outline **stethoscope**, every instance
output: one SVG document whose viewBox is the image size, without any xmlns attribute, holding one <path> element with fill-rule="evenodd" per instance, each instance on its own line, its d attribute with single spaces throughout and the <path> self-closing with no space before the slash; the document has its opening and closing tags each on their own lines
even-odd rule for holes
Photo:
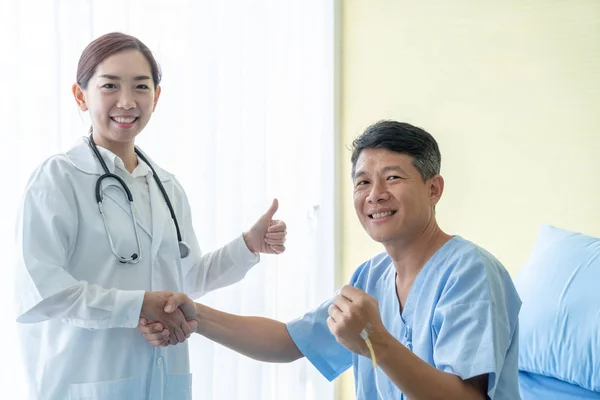
<svg viewBox="0 0 600 400">
<path fill-rule="evenodd" d="M 137 264 L 140 260 L 142 256 L 142 250 L 139 235 L 132 194 L 125 182 L 118 176 L 109 172 L 106 164 L 98 150 L 93 139 L 93 134 L 89 135 L 89 143 L 90 147 L 100 163 L 105 173 L 97 179 L 95 191 L 95 195 L 99 210 L 101 214 L 112 252 L 119 262 L 124 263 Z M 123 191 L 129 202 L 136 240 L 137 244 L 138 252 L 133 254 L 129 257 L 123 257 L 118 255 L 114 247 L 114 244 L 108 226 L 102 204 L 103 200 L 101 182 L 107 178 L 111 178 L 116 180 L 120 185 L 120 189 Z M 134 150 L 138 157 L 148 165 L 152 172 L 154 179 L 162 194 L 168 207 L 176 228 L 180 257 L 185 259 L 190 253 L 190 247 L 187 243 L 183 241 L 175 213 L 169 198 L 160 180 L 151 164 L 136 146 Z"/>
</svg>

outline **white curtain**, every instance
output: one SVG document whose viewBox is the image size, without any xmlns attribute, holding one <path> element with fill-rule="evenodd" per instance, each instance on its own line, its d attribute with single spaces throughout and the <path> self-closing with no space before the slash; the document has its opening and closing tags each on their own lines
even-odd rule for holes
<svg viewBox="0 0 600 400">
<path fill-rule="evenodd" d="M 112 30 L 136 35 L 152 49 L 163 70 L 162 95 L 156 112 L 137 143 L 159 164 L 177 175 L 190 197 L 197 235 L 204 252 L 217 248 L 247 229 L 268 207 L 274 196 L 281 202 L 277 216 L 288 224 L 288 246 L 284 256 L 264 256 L 243 282 L 208 295 L 199 301 L 226 311 L 241 314 L 266 316 L 285 321 L 297 317 L 330 296 L 334 289 L 334 23 L 334 0 L 76 0 L 2 0 L 0 8 L 1 150 L 0 166 L 5 184 L 0 202 L 0 249 L 4 257 L 5 279 L 0 282 L 1 316 L 6 328 L 0 334 L 5 362 L 1 363 L 0 389 L 11 398 L 25 398 L 19 348 L 14 327 L 12 272 L 14 260 L 14 223 L 20 197 L 29 174 L 47 156 L 68 149 L 77 138 L 86 133 L 90 122 L 86 114 L 78 113 L 70 91 L 80 53 L 91 40 Z M 333 399 L 333 388 L 304 360 L 286 365 L 261 364 L 238 355 L 197 335 L 190 341 L 195 399 Z"/>
</svg>

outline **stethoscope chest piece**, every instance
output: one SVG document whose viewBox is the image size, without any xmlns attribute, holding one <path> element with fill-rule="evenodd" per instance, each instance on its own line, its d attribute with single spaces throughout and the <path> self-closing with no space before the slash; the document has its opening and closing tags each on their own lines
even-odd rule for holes
<svg viewBox="0 0 600 400">
<path fill-rule="evenodd" d="M 178 243 L 179 247 L 180 256 L 182 259 L 188 257 L 191 251 L 190 246 L 186 243 L 187 242 L 181 241 Z"/>
</svg>

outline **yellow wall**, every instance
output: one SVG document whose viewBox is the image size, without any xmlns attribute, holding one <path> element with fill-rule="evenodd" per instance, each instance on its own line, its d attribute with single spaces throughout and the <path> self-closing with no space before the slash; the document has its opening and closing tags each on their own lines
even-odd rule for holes
<svg viewBox="0 0 600 400">
<path fill-rule="evenodd" d="M 409 122 L 425 128 L 438 139 L 442 153 L 442 173 L 446 180 L 446 191 L 436 211 L 442 228 L 476 242 L 494 253 L 514 275 L 526 258 L 535 238 L 539 224 L 544 222 L 598 236 L 600 232 L 600 3 L 596 0 L 549 1 L 539 0 L 466 1 L 344 0 L 342 7 L 342 157 L 344 161 L 342 197 L 343 201 L 343 263 L 346 281 L 357 265 L 383 249 L 368 238 L 356 220 L 353 211 L 347 145 L 366 125 L 380 118 L 390 118 Z M 354 399 L 352 376 L 346 372 L 342 385 L 343 400 Z"/>
</svg>

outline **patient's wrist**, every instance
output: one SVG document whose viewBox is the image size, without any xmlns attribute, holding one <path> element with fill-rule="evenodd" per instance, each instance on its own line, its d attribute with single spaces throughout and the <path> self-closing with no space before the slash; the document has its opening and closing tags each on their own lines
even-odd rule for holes
<svg viewBox="0 0 600 400">
<path fill-rule="evenodd" d="M 396 345 L 400 344 L 387 330 L 383 329 L 382 331 L 373 331 L 369 334 L 369 338 L 371 341 L 375 355 L 378 364 L 382 365 L 386 364 L 387 359 L 394 353 L 393 349 Z"/>
<path fill-rule="evenodd" d="M 204 325 L 202 320 L 206 321 L 206 309 L 203 305 L 198 303 L 193 303 L 195 304 L 196 312 L 195 321 L 197 321 L 197 327 L 195 331 L 195 333 L 200 334 L 202 334 L 202 329 Z"/>
</svg>

